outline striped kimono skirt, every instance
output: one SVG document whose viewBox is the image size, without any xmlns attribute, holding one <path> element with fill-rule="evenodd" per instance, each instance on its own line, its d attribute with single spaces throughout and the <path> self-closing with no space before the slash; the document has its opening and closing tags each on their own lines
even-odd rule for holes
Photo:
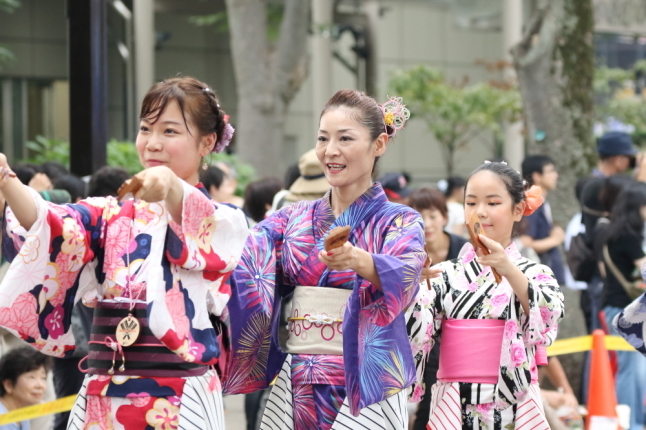
<svg viewBox="0 0 646 430">
<path fill-rule="evenodd" d="M 331 355 L 323 355 L 289 354 L 286 359 L 275 383 L 272 388 L 262 419 L 261 430 L 309 430 L 313 429 L 330 430 L 344 429 L 389 430 L 408 430 L 407 396 L 405 391 L 401 391 L 385 400 L 362 409 L 358 417 L 354 417 L 350 412 L 346 393 L 343 362 L 343 356 Z"/>
</svg>

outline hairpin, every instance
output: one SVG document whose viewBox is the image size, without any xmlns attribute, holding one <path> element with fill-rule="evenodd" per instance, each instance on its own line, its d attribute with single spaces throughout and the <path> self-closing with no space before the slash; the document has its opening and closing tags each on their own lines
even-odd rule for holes
<svg viewBox="0 0 646 430">
<path fill-rule="evenodd" d="M 235 130 L 233 126 L 229 122 L 229 115 L 224 115 L 225 127 L 224 127 L 222 135 L 218 140 L 214 146 L 213 152 L 219 153 L 223 151 L 230 143 L 234 134 Z"/>
<path fill-rule="evenodd" d="M 395 136 L 396 132 L 404 127 L 405 123 L 410 117 L 410 112 L 401 101 L 403 101 L 401 97 L 392 97 L 380 106 L 384 116 L 385 130 L 389 137 Z M 389 134 L 388 130 L 388 126 L 392 130 Z"/>
</svg>

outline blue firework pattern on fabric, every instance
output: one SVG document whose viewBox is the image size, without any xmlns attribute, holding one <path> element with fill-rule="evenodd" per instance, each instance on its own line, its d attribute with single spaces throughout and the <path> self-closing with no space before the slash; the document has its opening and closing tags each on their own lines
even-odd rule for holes
<svg viewBox="0 0 646 430">
<path fill-rule="evenodd" d="M 233 296 L 229 304 L 233 337 L 231 368 L 245 368 L 244 360 L 254 360 L 255 369 L 261 369 L 258 358 L 252 359 L 247 355 L 249 340 L 241 335 L 252 332 L 246 328 L 257 314 L 264 314 L 271 325 L 267 327 L 267 334 L 256 334 L 263 339 L 272 338 L 267 358 L 265 380 L 270 381 L 277 375 L 286 356 L 277 342 L 281 299 L 290 295 L 296 286 L 313 286 L 352 289 L 342 326 L 344 355 L 342 364 L 322 358 L 298 361 L 293 370 L 296 379 L 322 377 L 317 372 L 333 375 L 342 365 L 351 413 L 357 414 L 361 408 L 384 399 L 397 387 L 410 385 L 414 378 L 414 363 L 402 313 L 418 291 L 419 278 L 426 256 L 424 249 L 423 225 L 420 215 L 409 207 L 388 202 L 381 185 L 375 184 L 336 218 L 330 205 L 330 194 L 317 201 L 298 202 L 273 214 L 255 227 L 246 244 L 241 261 L 231 278 Z M 323 247 L 325 237 L 332 228 L 347 225 L 351 227 L 350 243 L 371 253 L 381 282 L 380 290 L 352 271 L 331 271 L 317 259 Z M 232 384 L 225 383 L 225 392 L 246 392 L 252 386 L 257 389 L 258 375 L 244 377 L 244 373 L 233 371 L 237 380 Z M 324 416 L 331 418 L 333 407 Z M 315 368 L 306 368 L 307 364 L 316 364 Z"/>
</svg>

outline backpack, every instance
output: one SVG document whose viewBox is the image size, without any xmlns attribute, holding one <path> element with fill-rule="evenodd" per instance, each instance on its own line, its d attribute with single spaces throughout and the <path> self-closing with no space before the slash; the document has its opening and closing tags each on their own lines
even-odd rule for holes
<svg viewBox="0 0 646 430">
<path fill-rule="evenodd" d="M 588 246 L 586 242 L 584 233 L 580 233 L 571 239 L 570 246 L 566 254 L 568 266 L 573 277 L 577 281 L 590 282 L 596 266 L 596 262 L 593 249 Z"/>
<path fill-rule="evenodd" d="M 566 254 L 568 266 L 573 277 L 576 281 L 580 281 L 588 283 L 590 282 L 597 266 L 596 256 L 593 248 L 587 245 L 585 233 L 580 233 L 572 238 L 569 249 Z M 605 224 L 609 223 L 609 213 L 593 210 L 584 206 L 582 210 L 587 213 L 599 217 L 595 225 Z"/>
</svg>

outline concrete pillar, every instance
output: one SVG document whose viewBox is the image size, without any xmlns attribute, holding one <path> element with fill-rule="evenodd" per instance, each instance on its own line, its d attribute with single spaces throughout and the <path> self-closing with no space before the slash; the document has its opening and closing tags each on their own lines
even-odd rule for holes
<svg viewBox="0 0 646 430">
<path fill-rule="evenodd" d="M 312 23 L 314 30 L 314 34 L 312 38 L 312 62 L 311 75 L 313 87 L 312 109 L 313 110 L 314 123 L 318 128 L 319 116 L 325 104 L 333 94 L 334 90 L 332 76 L 332 50 L 331 27 L 333 22 L 334 0 L 312 0 Z"/>
<path fill-rule="evenodd" d="M 108 134 L 107 123 L 107 0 L 67 0 L 68 24 L 70 115 L 70 171 L 77 176 L 90 175 L 106 164 Z"/>
<path fill-rule="evenodd" d="M 512 58 L 509 50 L 522 39 L 523 14 L 522 9 L 522 0 L 503 0 L 503 57 L 510 65 L 503 71 L 505 80 L 515 82 L 516 76 Z M 520 121 L 515 123 L 506 125 L 505 130 L 504 158 L 507 163 L 516 170 L 520 170 L 522 161 L 524 157 L 524 141 L 522 133 L 523 125 Z"/>
<path fill-rule="evenodd" d="M 133 2 L 134 27 L 135 63 L 135 105 L 138 109 L 145 95 L 155 81 L 155 38 L 154 15 L 154 0 L 137 0 Z M 140 113 L 137 110 L 136 115 Z"/>
</svg>

